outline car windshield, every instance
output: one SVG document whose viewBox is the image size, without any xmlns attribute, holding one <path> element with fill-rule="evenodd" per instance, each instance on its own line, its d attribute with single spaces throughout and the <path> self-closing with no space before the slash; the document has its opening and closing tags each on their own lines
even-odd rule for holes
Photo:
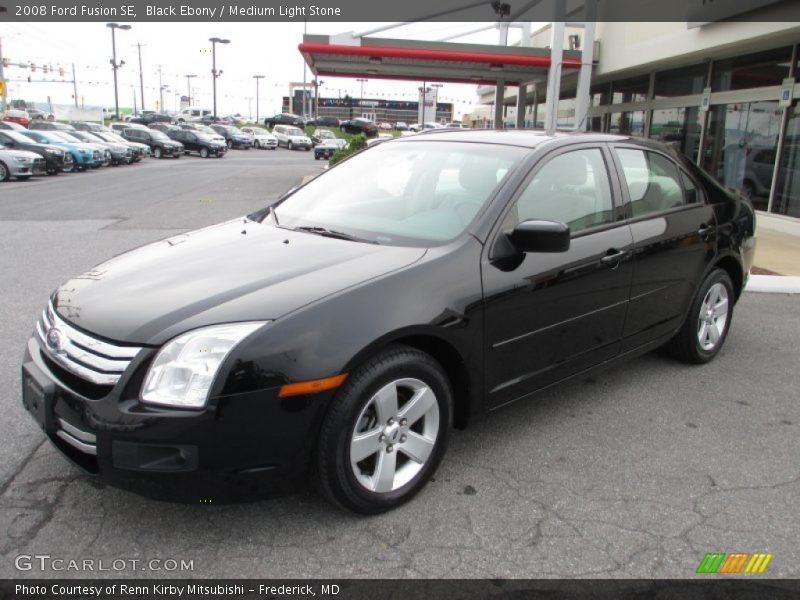
<svg viewBox="0 0 800 600">
<path fill-rule="evenodd" d="M 211 142 L 213 141 L 212 137 L 204 132 L 198 132 L 200 131 L 196 132 L 195 132 L 198 140 L 207 142 Z M 216 135 L 218 134 L 213 134 Z"/>
<path fill-rule="evenodd" d="M 125 142 L 128 140 L 126 140 L 120 136 L 115 133 L 109 133 L 105 132 L 101 134 L 100 134 L 103 138 L 109 141 L 116 141 Z"/>
<path fill-rule="evenodd" d="M 3 134 L 19 143 L 30 143 L 33 141 L 26 136 L 14 130 L 4 130 Z"/>
<path fill-rule="evenodd" d="M 318 137 L 325 139 L 335 139 L 336 137 L 332 132 L 325 130 L 318 132 Z"/>
<path fill-rule="evenodd" d="M 291 229 L 302 227 L 322 228 L 351 235 L 381 244 L 421 246 L 435 245 L 453 239 L 462 233 L 486 202 L 496 187 L 527 152 L 525 148 L 497 145 L 445 142 L 426 142 L 417 141 L 377 145 L 342 163 L 299 189 L 279 204 L 274 211 L 279 226 Z"/>
<path fill-rule="evenodd" d="M 208 126 L 203 126 L 196 128 L 196 131 L 207 134 L 207 135 L 212 136 L 217 136 L 219 135 L 217 131 L 216 131 L 212 128 Z"/>
<path fill-rule="evenodd" d="M 289 128 L 286 133 L 287 135 L 292 136 L 303 136 L 305 135 L 303 131 L 301 129 L 297 128 Z"/>
<path fill-rule="evenodd" d="M 60 131 L 50 131 L 46 133 L 48 138 L 57 140 L 57 141 L 73 143 L 79 141 L 68 134 L 68 133 Z"/>
<path fill-rule="evenodd" d="M 157 130 L 150 131 L 150 135 L 153 140 L 162 141 L 170 141 L 170 139 L 166 134 L 162 132 Z"/>
</svg>

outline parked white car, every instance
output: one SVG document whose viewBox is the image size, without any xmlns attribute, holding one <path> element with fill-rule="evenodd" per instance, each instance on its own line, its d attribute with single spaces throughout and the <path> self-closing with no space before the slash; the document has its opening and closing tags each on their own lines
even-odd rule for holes
<svg viewBox="0 0 800 600">
<path fill-rule="evenodd" d="M 265 129 L 258 127 L 244 127 L 240 131 L 251 135 L 254 139 L 253 146 L 257 149 L 264 148 L 274 150 L 277 148 L 278 142 L 277 138 L 271 133 Z"/>
<path fill-rule="evenodd" d="M 35 175 L 42 175 L 46 174 L 46 161 L 38 154 L 28 151 L 7 149 L 4 145 L 0 145 L 0 181 L 6 181 L 13 177 L 19 180 L 26 180 Z"/>
<path fill-rule="evenodd" d="M 289 125 L 274 125 L 272 132 L 277 140 L 278 144 L 286 147 L 290 150 L 297 148 L 303 148 L 307 151 L 310 151 L 312 147 L 312 141 L 300 128 Z"/>
</svg>

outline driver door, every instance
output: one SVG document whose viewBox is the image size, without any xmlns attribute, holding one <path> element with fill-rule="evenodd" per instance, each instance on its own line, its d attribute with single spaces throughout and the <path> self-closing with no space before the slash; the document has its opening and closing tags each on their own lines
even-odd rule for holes
<svg viewBox="0 0 800 600">
<path fill-rule="evenodd" d="M 511 262 L 494 260 L 491 249 L 482 264 L 485 310 L 486 397 L 489 409 L 505 404 L 616 356 L 619 352 L 631 287 L 633 238 L 629 227 L 623 220 L 618 179 L 609 175 L 613 163 L 606 147 L 599 145 L 582 145 L 560 150 L 538 163 L 511 203 L 496 236 L 503 236 L 524 220 L 539 219 L 563 222 L 570 226 L 571 238 L 569 251 L 554 253 L 526 253 Z M 494 246 L 496 238 L 490 238 L 489 249 Z"/>
</svg>

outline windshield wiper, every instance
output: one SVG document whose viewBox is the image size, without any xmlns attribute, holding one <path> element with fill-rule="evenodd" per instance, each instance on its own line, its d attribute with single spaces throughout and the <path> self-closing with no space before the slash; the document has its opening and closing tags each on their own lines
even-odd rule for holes
<svg viewBox="0 0 800 600">
<path fill-rule="evenodd" d="M 329 229 L 324 227 L 314 226 L 300 226 L 293 228 L 293 231 L 300 231 L 337 239 L 374 244 L 378 244 L 378 242 L 356 236 L 346 233 Z"/>
</svg>

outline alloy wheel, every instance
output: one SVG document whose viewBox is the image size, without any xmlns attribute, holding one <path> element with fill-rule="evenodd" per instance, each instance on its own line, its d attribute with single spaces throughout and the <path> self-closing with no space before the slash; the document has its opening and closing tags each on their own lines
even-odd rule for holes
<svg viewBox="0 0 800 600">
<path fill-rule="evenodd" d="M 8 169 L 4 163 L 0 162 L 0 181 L 7 181 L 9 178 L 9 173 Z"/>
<path fill-rule="evenodd" d="M 697 335 L 699 343 L 702 349 L 707 352 L 713 350 L 723 336 L 727 326 L 729 311 L 729 298 L 727 289 L 722 283 L 718 282 L 710 287 L 701 304 L 699 313 Z"/>
<path fill-rule="evenodd" d="M 394 491 L 409 483 L 423 468 L 431 456 L 438 436 L 440 415 L 438 401 L 431 387 L 419 379 L 405 378 L 387 383 L 371 397 L 359 414 L 350 442 L 350 460 L 353 473 L 361 486 L 372 492 L 382 493 Z"/>
</svg>

